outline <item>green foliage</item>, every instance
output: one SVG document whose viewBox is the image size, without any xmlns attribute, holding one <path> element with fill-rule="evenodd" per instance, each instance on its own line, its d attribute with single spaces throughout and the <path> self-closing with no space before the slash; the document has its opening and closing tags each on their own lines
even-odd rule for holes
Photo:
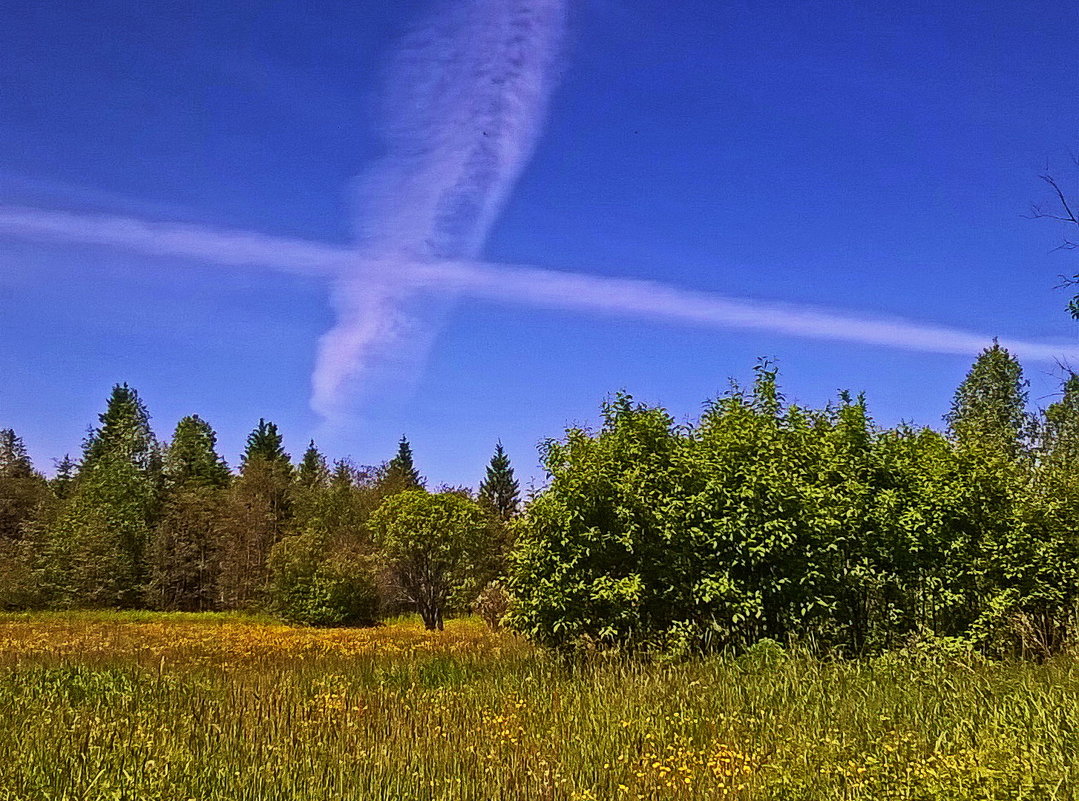
<svg viewBox="0 0 1079 801">
<path fill-rule="evenodd" d="M 949 432 L 961 446 L 992 451 L 1009 458 L 1017 458 L 1030 433 L 1031 424 L 1026 408 L 1028 382 L 1023 378 L 1022 369 L 1017 359 L 1004 348 L 996 342 L 981 353 L 957 391 L 950 411 L 945 417 Z"/>
<path fill-rule="evenodd" d="M 69 454 L 65 454 L 61 459 L 56 462 L 56 470 L 55 475 L 49 483 L 51 490 L 56 498 L 62 500 L 68 497 L 73 487 L 78 470 L 78 463 L 71 458 Z"/>
<path fill-rule="evenodd" d="M 478 567 L 489 557 L 491 528 L 487 514 L 475 501 L 454 492 L 431 494 L 423 490 L 410 490 L 388 497 L 371 517 L 370 525 L 383 554 L 395 588 L 403 599 L 414 605 L 428 629 L 443 629 L 445 609 L 452 599 L 476 593 L 485 581 Z"/>
<path fill-rule="evenodd" d="M 24 538 L 24 528 L 50 496 L 44 476 L 35 471 L 21 438 L 12 429 L 1 429 L 0 434 L 0 542 L 18 542 Z"/>
<path fill-rule="evenodd" d="M 150 583 L 147 589 L 147 601 L 152 608 L 170 611 L 204 611 L 216 608 L 218 601 L 218 559 L 220 528 L 219 524 L 225 500 L 224 489 L 209 486 L 187 485 L 170 490 L 160 522 L 156 527 L 149 555 Z"/>
<path fill-rule="evenodd" d="M 402 436 L 399 442 L 397 454 L 387 463 L 383 472 L 382 481 L 390 492 L 405 491 L 424 488 L 424 480 L 415 466 L 412 450 L 409 442 L 406 437 Z"/>
<path fill-rule="evenodd" d="M 491 630 L 496 631 L 500 629 L 504 620 L 512 607 L 512 597 L 502 582 L 496 580 L 488 583 L 479 593 L 473 603 L 473 610 L 487 625 Z"/>
<path fill-rule="evenodd" d="M 162 477 L 160 452 L 149 423 L 149 416 L 136 391 L 125 384 L 114 386 L 99 426 L 91 431 L 85 442 L 82 462 L 71 491 L 51 523 L 43 553 L 43 586 L 55 605 L 134 606 L 141 601 L 147 579 L 146 552 L 152 528 L 159 514 Z"/>
<path fill-rule="evenodd" d="M 496 515 L 504 521 L 508 521 L 518 514 L 520 503 L 519 484 L 514 475 L 513 469 L 502 445 L 499 441 L 479 488 L 479 501 L 490 507 Z"/>
<path fill-rule="evenodd" d="M 325 486 L 330 480 L 330 472 L 325 458 L 318 449 L 312 439 L 303 456 L 297 471 L 297 483 L 304 488 L 316 488 Z"/>
<path fill-rule="evenodd" d="M 248 436 L 244 453 L 242 457 L 242 467 L 246 467 L 248 462 L 254 460 L 261 460 L 272 463 L 281 462 L 288 463 L 290 458 L 283 448 L 283 440 L 275 424 L 260 417 L 257 427 Z"/>
<path fill-rule="evenodd" d="M 224 502 L 224 490 L 231 478 L 227 465 L 216 451 L 216 435 L 211 426 L 197 416 L 188 416 L 179 421 L 164 458 L 165 498 L 161 518 L 154 531 L 148 557 L 150 573 L 147 600 L 154 608 L 167 610 L 200 611 L 214 608 L 217 596 L 219 535 L 219 522 Z"/>
<path fill-rule="evenodd" d="M 950 420 L 955 442 L 929 430 L 879 430 L 868 417 L 863 399 L 841 394 L 838 403 L 817 411 L 783 403 L 773 369 L 762 363 L 751 391 L 737 388 L 707 406 L 698 425 L 678 427 L 663 409 L 644 407 L 622 393 L 605 404 L 599 432 L 570 429 L 562 440 L 547 442 L 543 458 L 551 483 L 530 505 L 521 523 L 511 585 L 517 601 L 509 622 L 539 642 L 563 649 L 585 645 L 680 652 L 749 646 L 761 640 L 805 640 L 820 649 L 851 655 L 894 647 L 920 632 L 967 637 L 987 651 L 1053 653 L 1065 642 L 1077 602 L 1079 502 L 1066 463 L 1070 458 L 1074 388 L 1049 415 L 1044 457 L 1036 463 L 1024 456 L 1027 426 L 1021 374 L 1005 350 L 995 347 L 984 352 L 958 394 Z"/>
<path fill-rule="evenodd" d="M 711 650 L 768 649 L 756 643 L 803 644 L 838 656 L 875 653 L 914 641 L 958 641 L 985 654 L 1023 654 L 1045 660 L 1074 639 L 1079 589 L 1079 376 L 1067 378 L 1061 398 L 1037 421 L 1028 411 L 1021 366 L 997 344 L 980 355 L 956 393 L 945 434 L 904 425 L 883 430 L 871 420 L 863 398 L 844 393 L 821 410 L 785 402 L 770 364 L 759 364 L 752 387 L 736 387 L 708 404 L 697 422 L 678 426 L 669 413 L 618 394 L 604 404 L 599 430 L 575 428 L 541 448 L 550 483 L 519 514 L 519 485 L 499 442 L 475 502 L 467 487 L 426 493 L 407 438 L 383 468 L 360 468 L 342 459 L 330 466 L 312 441 L 294 469 L 276 426 L 262 419 L 248 438 L 239 476 L 230 476 L 211 427 L 197 416 L 182 418 L 165 453 L 157 447 L 145 408 L 132 388 L 118 384 L 78 463 L 65 457 L 51 483 L 35 472 L 15 432 L 0 431 L 0 609 L 52 606 L 127 607 L 143 604 L 170 610 L 273 608 L 289 620 L 321 625 L 364 624 L 411 605 L 429 628 L 441 629 L 446 612 L 476 610 L 494 627 L 505 619 L 539 643 L 561 649 L 661 651 L 670 657 Z"/>
<path fill-rule="evenodd" d="M 285 537 L 272 548 L 269 559 L 270 571 L 270 594 L 273 610 L 290 622 L 317 626 L 372 625 L 377 621 L 379 611 L 378 564 L 377 556 L 356 550 L 340 549 L 331 552 L 326 540 L 315 531 Z"/>
<path fill-rule="evenodd" d="M 210 424 L 195 415 L 182 418 L 178 423 L 164 458 L 164 473 L 167 486 L 188 488 L 198 486 L 220 488 L 227 485 L 231 476 L 225 460 L 216 453 L 216 434 Z"/>
<path fill-rule="evenodd" d="M 294 471 L 275 424 L 260 419 L 258 425 L 248 437 L 240 474 L 230 485 L 224 503 L 221 517 L 218 556 L 219 561 L 218 598 L 219 605 L 231 609 L 251 608 L 265 602 L 269 574 L 267 561 L 272 547 L 288 533 L 293 518 L 294 486 Z"/>
</svg>

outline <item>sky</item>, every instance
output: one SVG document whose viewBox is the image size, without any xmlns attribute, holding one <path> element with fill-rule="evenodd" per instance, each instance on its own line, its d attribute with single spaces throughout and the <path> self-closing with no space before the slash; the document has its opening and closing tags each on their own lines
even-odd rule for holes
<svg viewBox="0 0 1079 801">
<path fill-rule="evenodd" d="M 429 484 L 476 485 L 499 438 L 526 484 L 543 482 L 536 445 L 572 425 L 596 423 L 602 398 L 621 388 L 688 421 L 732 379 L 747 381 L 759 357 L 776 359 L 787 398 L 820 406 L 842 389 L 865 393 L 877 422 L 938 425 L 980 346 L 997 336 L 1021 354 L 1035 405 L 1050 403 L 1059 385 L 1058 357 L 1079 365 L 1079 334 L 1056 276 L 1077 272 L 1076 255 L 1053 250 L 1065 232 L 1053 222 L 1026 219 L 1030 204 L 1051 199 L 1037 177 L 1049 167 L 1079 196 L 1077 119 L 1074 3 L 966 2 L 744 2 L 624 0 L 399 0 L 395 2 L 15 2 L 5 6 L 0 42 L 0 427 L 14 427 L 41 468 L 78 447 L 115 382 L 137 387 L 164 439 L 181 416 L 196 412 L 217 428 L 221 450 L 233 465 L 259 417 L 277 422 L 296 458 L 313 437 L 328 456 L 378 464 L 406 434 Z"/>
</svg>

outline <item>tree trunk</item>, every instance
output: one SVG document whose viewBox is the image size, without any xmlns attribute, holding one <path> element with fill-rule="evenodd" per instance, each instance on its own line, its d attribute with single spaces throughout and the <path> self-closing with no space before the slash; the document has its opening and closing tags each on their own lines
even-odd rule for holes
<svg viewBox="0 0 1079 801">
<path fill-rule="evenodd" d="M 425 604 L 420 604 L 418 611 L 425 625 L 425 629 L 430 631 L 438 629 L 439 616 L 439 612 L 437 608 L 431 605 Z"/>
</svg>

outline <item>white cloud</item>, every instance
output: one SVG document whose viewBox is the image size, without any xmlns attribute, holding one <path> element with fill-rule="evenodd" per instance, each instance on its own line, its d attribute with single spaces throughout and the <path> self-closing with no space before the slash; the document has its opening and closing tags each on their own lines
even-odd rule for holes
<svg viewBox="0 0 1079 801">
<path fill-rule="evenodd" d="M 539 139 L 553 86 L 566 18 L 565 0 L 441 0 L 438 12 L 414 29 L 394 59 L 385 96 L 384 133 L 387 154 L 357 181 L 357 244 L 351 248 L 246 232 L 0 204 L 0 236 L 120 249 L 149 256 L 173 257 L 241 268 L 266 268 L 329 280 L 338 321 L 320 340 L 312 380 L 312 408 L 331 421 L 347 413 L 351 397 L 388 377 L 404 382 L 419 369 L 438 327 L 438 313 L 458 294 L 504 303 L 582 311 L 724 329 L 742 329 L 927 352 L 972 355 L 991 341 L 990 336 L 902 319 L 733 298 L 652 281 L 610 278 L 478 261 L 485 239 Z M 1003 343 L 1028 359 L 1079 358 L 1079 347 L 1003 339 Z"/>
</svg>

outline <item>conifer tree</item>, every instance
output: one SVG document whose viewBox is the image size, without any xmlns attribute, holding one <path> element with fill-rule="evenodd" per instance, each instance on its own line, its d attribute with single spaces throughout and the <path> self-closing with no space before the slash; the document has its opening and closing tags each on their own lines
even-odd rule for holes
<svg viewBox="0 0 1079 801">
<path fill-rule="evenodd" d="M 34 468 L 21 439 L 10 429 L 0 430 L 0 609 L 24 608 L 35 604 L 39 594 L 33 572 L 34 560 L 37 555 L 37 532 L 46 514 L 51 495 L 46 480 Z"/>
<path fill-rule="evenodd" d="M 387 463 L 384 473 L 384 483 L 391 492 L 422 488 L 425 482 L 415 466 L 411 447 L 407 438 L 403 435 L 399 441 L 397 454 Z"/>
<path fill-rule="evenodd" d="M 1026 410 L 1028 382 L 1023 378 L 1022 369 L 1017 359 L 995 341 L 992 346 L 982 351 L 956 392 L 950 412 L 944 417 L 950 434 L 960 446 L 965 448 L 988 449 L 1014 459 L 1020 454 L 1030 435 L 1030 419 Z"/>
<path fill-rule="evenodd" d="M 1071 473 L 1079 463 L 1079 374 L 1072 373 L 1063 384 L 1063 392 L 1060 400 L 1050 405 L 1045 411 L 1045 419 L 1041 439 L 1041 448 L 1043 459 L 1051 460 L 1056 468 Z"/>
<path fill-rule="evenodd" d="M 154 607 L 171 610 L 197 611 L 212 608 L 216 592 L 218 518 L 221 512 L 224 490 L 230 479 L 228 466 L 216 451 L 216 435 L 211 426 L 196 415 L 179 420 L 164 459 L 165 484 L 166 488 L 163 516 L 154 534 L 150 557 L 151 581 L 147 599 Z"/>
<path fill-rule="evenodd" d="M 260 459 L 270 462 L 289 462 L 289 457 L 283 447 L 283 440 L 275 424 L 260 417 L 259 422 L 255 429 L 248 435 L 241 465 L 243 468 L 251 459 Z"/>
<path fill-rule="evenodd" d="M 63 458 L 55 462 L 56 471 L 54 477 L 49 483 L 53 493 L 57 499 L 63 500 L 68 497 L 72 489 L 79 466 L 77 462 L 71 458 L 69 454 L 65 454 Z"/>
<path fill-rule="evenodd" d="M 309 444 L 296 470 L 293 511 L 294 515 L 294 530 L 302 531 L 313 525 L 319 526 L 328 513 L 332 494 L 329 490 L 330 472 L 325 458 L 312 440 Z"/>
<path fill-rule="evenodd" d="M 17 436 L 13 429 L 0 429 L 0 475 L 5 477 L 26 476 L 33 473 L 33 467 L 21 438 Z"/>
<path fill-rule="evenodd" d="M 334 468 L 329 480 L 331 488 L 336 490 L 351 489 L 355 483 L 355 475 L 356 471 L 351 462 L 347 459 L 339 459 L 334 461 Z"/>
<path fill-rule="evenodd" d="M 287 532 L 293 516 L 293 470 L 289 455 L 284 451 L 281 437 L 275 424 L 261 419 L 247 439 L 247 445 L 241 461 L 241 472 L 229 490 L 222 535 L 218 603 L 228 608 L 242 608 L 264 602 L 268 575 L 267 560 L 271 549 Z"/>
<path fill-rule="evenodd" d="M 24 526 L 35 513 L 48 494 L 45 478 L 35 471 L 22 440 L 12 429 L 1 429 L 0 434 L 0 541 L 17 541 L 22 539 Z"/>
<path fill-rule="evenodd" d="M 495 451 L 487 468 L 485 477 L 479 488 L 479 500 L 491 508 L 502 520 L 507 521 L 517 514 L 520 501 L 519 483 L 515 478 L 513 469 L 500 441 L 498 440 Z"/>
<path fill-rule="evenodd" d="M 305 488 L 321 487 L 326 485 L 330 478 L 330 472 L 325 458 L 317 448 L 315 442 L 311 440 L 301 460 L 297 473 L 297 480 L 300 485 Z"/>
<path fill-rule="evenodd" d="M 34 563 L 39 551 L 38 544 L 41 525 L 46 518 L 51 497 L 46 480 L 34 468 L 21 439 L 10 429 L 0 430 L 0 609 L 17 609 L 36 605 L 39 599 L 38 584 L 34 576 Z"/>
<path fill-rule="evenodd" d="M 82 463 L 72 491 L 50 532 L 47 553 L 49 583 L 56 603 L 95 606 L 135 606 L 142 597 L 147 576 L 146 551 L 150 530 L 158 513 L 161 478 L 161 456 L 149 422 L 149 416 L 136 391 L 124 383 L 113 387 L 105 412 L 99 417 L 100 425 L 91 430 L 85 442 Z"/>
<path fill-rule="evenodd" d="M 225 460 L 216 452 L 216 434 L 211 426 L 196 414 L 182 418 L 178 423 L 164 458 L 164 474 L 167 485 L 174 487 L 204 486 L 220 488 L 228 483 L 230 472 Z"/>
</svg>

